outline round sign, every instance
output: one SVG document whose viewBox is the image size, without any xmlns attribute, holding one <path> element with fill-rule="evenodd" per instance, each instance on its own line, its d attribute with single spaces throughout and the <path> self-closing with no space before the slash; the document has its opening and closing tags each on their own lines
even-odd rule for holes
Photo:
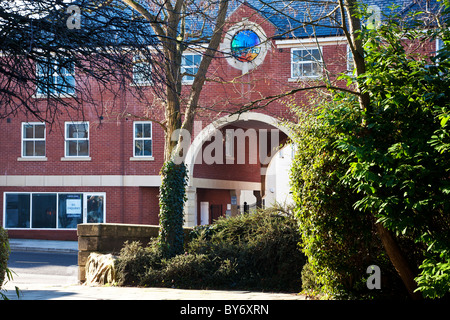
<svg viewBox="0 0 450 320">
<path fill-rule="evenodd" d="M 236 32 L 231 42 L 231 52 L 234 58 L 242 62 L 250 62 L 254 60 L 259 54 L 261 50 L 260 46 L 261 42 L 259 37 L 254 31 L 247 29 Z"/>
</svg>

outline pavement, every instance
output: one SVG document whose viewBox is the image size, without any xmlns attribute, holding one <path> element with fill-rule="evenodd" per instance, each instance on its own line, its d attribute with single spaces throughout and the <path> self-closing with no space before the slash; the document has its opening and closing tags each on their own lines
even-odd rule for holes
<svg viewBox="0 0 450 320">
<path fill-rule="evenodd" d="M 68 253 L 78 253 L 78 241 L 64 241 L 46 240 L 24 239 L 9 239 L 11 251 L 20 251 L 43 252 Z"/>
<path fill-rule="evenodd" d="M 307 300 L 306 296 L 298 294 L 245 291 L 203 290 L 194 290 L 167 288 L 149 288 L 127 287 L 105 286 L 89 286 L 77 284 L 77 278 L 73 271 L 66 276 L 32 275 L 27 275 L 17 282 L 11 281 L 6 283 L 2 288 L 7 290 L 3 291 L 10 300 L 195 300 L 199 301 L 210 300 L 232 301 L 243 300 Z M 77 253 L 79 244 L 75 241 L 62 241 L 42 240 L 20 239 L 10 239 L 10 246 L 12 251 L 52 252 L 63 253 Z M 18 286 L 21 294 L 17 297 L 14 286 Z M 30 276 L 39 278 L 28 280 Z"/>
</svg>

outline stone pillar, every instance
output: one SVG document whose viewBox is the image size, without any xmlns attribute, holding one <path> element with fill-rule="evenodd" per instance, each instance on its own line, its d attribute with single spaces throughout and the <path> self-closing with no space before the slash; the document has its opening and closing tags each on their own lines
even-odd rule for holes
<svg viewBox="0 0 450 320">
<path fill-rule="evenodd" d="M 231 202 L 231 216 L 235 216 L 239 214 L 239 207 L 241 190 L 230 190 Z"/>
<path fill-rule="evenodd" d="M 186 189 L 187 202 L 186 200 L 184 211 L 185 213 L 185 221 L 184 226 L 187 227 L 193 227 L 197 225 L 197 197 L 196 190 L 197 188 L 192 186 L 188 186 Z"/>
</svg>

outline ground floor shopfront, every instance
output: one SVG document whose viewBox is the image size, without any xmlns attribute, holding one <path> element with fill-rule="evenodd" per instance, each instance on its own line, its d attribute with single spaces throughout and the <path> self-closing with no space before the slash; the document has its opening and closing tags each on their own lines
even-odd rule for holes
<svg viewBox="0 0 450 320">
<path fill-rule="evenodd" d="M 55 240 L 77 240 L 77 225 L 81 223 L 118 223 L 141 224 L 158 224 L 158 202 L 159 186 L 110 186 L 103 185 L 85 186 L 81 182 L 79 186 L 0 186 L 2 196 L 0 200 L 3 213 L 1 217 L 1 224 L 8 232 L 10 238 L 44 239 Z"/>
</svg>

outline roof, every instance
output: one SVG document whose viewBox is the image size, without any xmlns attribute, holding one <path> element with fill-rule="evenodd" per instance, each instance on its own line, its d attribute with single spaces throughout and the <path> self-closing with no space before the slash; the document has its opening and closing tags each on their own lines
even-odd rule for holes
<svg viewBox="0 0 450 320">
<path fill-rule="evenodd" d="M 315 35 L 320 37 L 340 35 L 341 31 L 335 28 L 340 20 L 340 15 L 339 10 L 330 14 L 336 6 L 337 0 L 311 0 L 307 1 L 259 0 L 248 0 L 244 3 L 252 7 L 278 28 L 278 38 L 292 38 L 296 37 L 300 38 L 309 37 Z M 442 2 L 438 2 L 435 0 L 364 0 L 361 2 L 371 10 L 375 16 L 377 10 L 382 20 L 387 16 L 393 14 L 404 16 L 411 12 L 420 11 L 436 11 L 442 6 Z M 314 26 L 305 22 L 317 21 L 328 14 L 329 18 L 320 21 L 320 26 Z"/>
</svg>

